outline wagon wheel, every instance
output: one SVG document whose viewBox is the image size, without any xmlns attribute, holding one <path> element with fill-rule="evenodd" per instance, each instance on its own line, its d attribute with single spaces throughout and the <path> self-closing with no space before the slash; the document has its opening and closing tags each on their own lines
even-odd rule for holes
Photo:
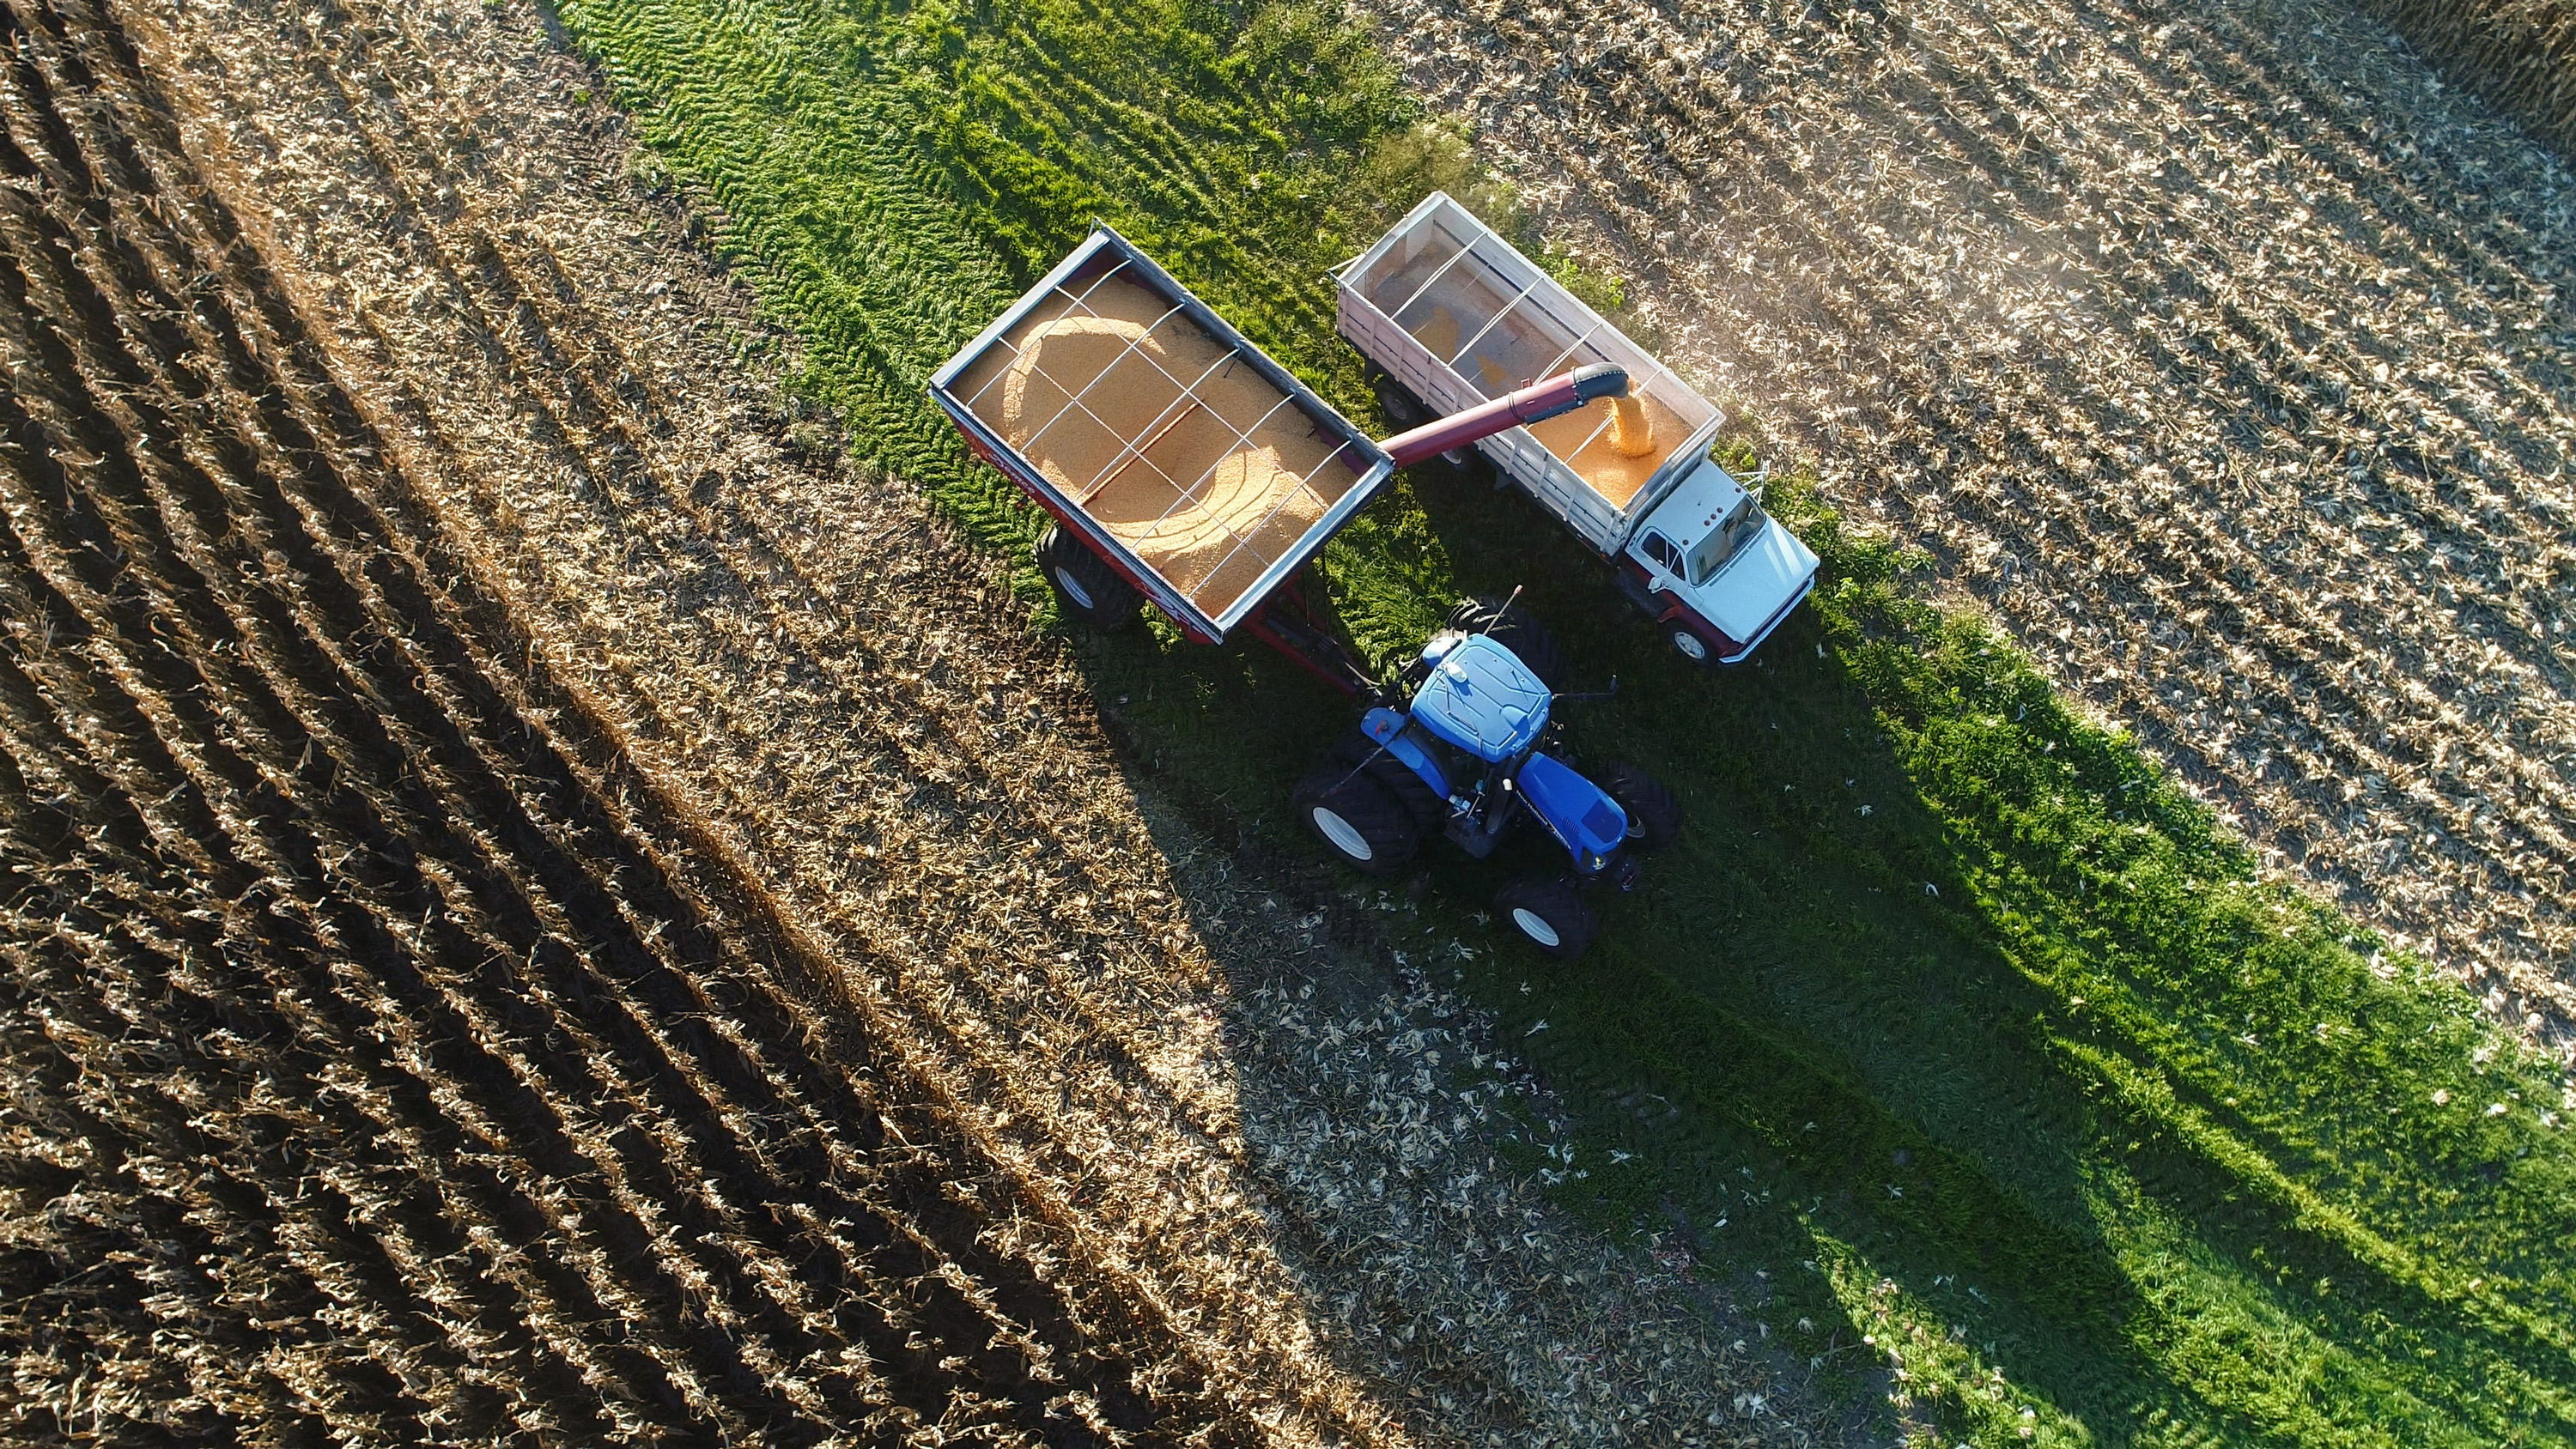
<svg viewBox="0 0 2576 1449">
<path fill-rule="evenodd" d="M 1139 592 L 1087 546 L 1065 533 L 1060 525 L 1051 525 L 1034 548 L 1034 559 L 1066 614 L 1106 633 L 1126 626 L 1138 618 L 1142 601 Z"/>
</svg>

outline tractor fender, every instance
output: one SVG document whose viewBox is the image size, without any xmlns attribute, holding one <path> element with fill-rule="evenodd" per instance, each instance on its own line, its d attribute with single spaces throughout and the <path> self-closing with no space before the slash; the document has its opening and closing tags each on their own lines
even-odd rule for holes
<svg viewBox="0 0 2576 1449">
<path fill-rule="evenodd" d="M 1409 735 L 1410 717 L 1400 710 L 1382 706 L 1370 710 L 1362 720 L 1362 731 L 1389 754 L 1415 773 L 1443 801 L 1450 800 L 1452 792 L 1439 765 L 1427 749 Z"/>
<path fill-rule="evenodd" d="M 1522 765 L 1515 787 L 1549 829 L 1571 852 L 1579 869 L 1596 872 L 1623 842 L 1628 821 L 1620 806 L 1604 791 L 1563 762 L 1547 754 L 1535 754 Z"/>
</svg>

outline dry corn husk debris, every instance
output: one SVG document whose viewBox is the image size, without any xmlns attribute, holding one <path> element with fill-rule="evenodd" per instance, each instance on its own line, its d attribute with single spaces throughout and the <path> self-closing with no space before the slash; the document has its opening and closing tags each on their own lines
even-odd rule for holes
<svg viewBox="0 0 2576 1449">
<path fill-rule="evenodd" d="M 2098 10 L 1921 0 L 1885 6 L 1649 0 L 1610 9 L 1372 0 L 1363 6 L 1434 114 L 1462 117 L 1550 231 L 1620 276 L 1673 363 L 1822 475 L 1833 502 L 1933 556 L 1954 594 L 1992 611 L 2061 688 L 2129 729 L 2284 872 L 2470 982 L 2492 1013 L 2576 1056 L 2576 187 L 2564 168 L 2348 7 L 2298 0 Z"/>
</svg>

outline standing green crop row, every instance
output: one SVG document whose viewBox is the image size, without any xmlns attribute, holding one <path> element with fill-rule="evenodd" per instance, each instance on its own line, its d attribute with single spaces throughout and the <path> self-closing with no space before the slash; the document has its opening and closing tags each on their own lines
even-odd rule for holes
<svg viewBox="0 0 2576 1449">
<path fill-rule="evenodd" d="M 1990 632 L 1923 604 L 1890 547 L 1853 537 L 1813 492 L 1775 485 L 1772 500 L 1828 562 L 1817 600 L 1749 666 L 1714 678 L 1684 674 L 1621 618 L 1604 573 L 1514 499 L 1430 475 L 1378 504 L 1327 556 L 1325 575 L 1352 637 L 1380 655 L 1414 638 L 1456 594 L 1513 589 L 1581 642 L 1580 667 L 1630 681 L 1616 701 L 1583 705 L 1582 732 L 1675 783 L 1693 823 L 1578 972 L 1527 961 L 1466 916 L 1491 875 L 1444 861 L 1420 944 L 1475 988 L 1588 1123 L 1581 1167 L 1551 1166 L 1572 1202 L 1683 1235 L 1706 1273 L 1754 1295 L 1785 1350 L 1846 1371 L 1855 1338 L 1903 1363 L 1897 1417 L 1984 1442 L 2472 1444 L 2576 1439 L 2576 1181 L 2564 1084 L 2479 1022 L 2464 994 L 2378 952 L 2329 910 L 2255 881 L 2251 862 L 2126 741 L 2078 718 Z M 1325 267 L 1359 250 L 1432 179 L 1463 190 L 1454 152 L 1413 118 L 1368 39 L 1309 5 L 842 6 L 815 0 L 571 0 L 564 15 L 672 168 L 725 215 L 720 242 L 807 346 L 799 388 L 842 411 L 864 455 L 914 481 L 996 549 L 1022 546 L 1032 521 L 1007 485 L 973 464 L 921 392 L 930 371 L 1100 217 L 1140 243 L 1330 398 L 1358 410 L 1357 359 L 1332 335 Z M 1286 783 L 1341 720 L 1337 703 L 1255 656 L 1127 640 L 1085 645 L 1085 662 L 1138 752 L 1183 791 L 1278 839 Z"/>
</svg>

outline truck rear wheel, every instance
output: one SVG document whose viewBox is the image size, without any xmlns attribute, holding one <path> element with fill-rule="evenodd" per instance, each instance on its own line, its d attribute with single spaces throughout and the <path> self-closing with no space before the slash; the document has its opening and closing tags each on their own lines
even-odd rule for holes
<svg viewBox="0 0 2576 1449">
<path fill-rule="evenodd" d="M 1484 600 L 1467 600 L 1456 606 L 1448 617 L 1448 627 L 1472 634 L 1484 634 L 1516 655 L 1552 692 L 1562 689 L 1569 672 L 1565 657 L 1545 626 L 1516 604 L 1507 608 Z"/>
<path fill-rule="evenodd" d="M 1424 403 L 1390 374 L 1372 365 L 1369 376 L 1369 385 L 1391 427 L 1397 432 L 1409 431 L 1432 420 L 1432 415 Z"/>
<path fill-rule="evenodd" d="M 1435 420 L 1440 415 L 1392 375 L 1372 365 L 1368 375 L 1369 385 L 1394 433 L 1408 432 Z M 1493 467 L 1480 450 L 1470 444 L 1443 451 L 1439 456 L 1443 463 L 1463 479 L 1475 482 L 1491 482 L 1493 477 Z"/>
<path fill-rule="evenodd" d="M 1333 761 L 1316 768 L 1301 781 L 1292 797 L 1299 820 L 1344 863 L 1365 874 L 1384 876 L 1398 874 L 1417 852 L 1419 836 L 1411 817 L 1364 768 Z"/>
<path fill-rule="evenodd" d="M 1514 881 L 1497 894 L 1493 905 L 1498 916 L 1521 936 L 1550 957 L 1570 962 L 1586 952 L 1597 931 L 1597 919 L 1574 887 L 1563 879 L 1532 877 Z"/>
<path fill-rule="evenodd" d="M 1627 816 L 1626 848 L 1647 852 L 1662 848 L 1677 835 L 1683 821 L 1680 803 L 1655 777 L 1635 765 L 1620 763 L 1611 770 L 1602 786 Z"/>
<path fill-rule="evenodd" d="M 1060 524 L 1051 524 L 1034 548 L 1034 559 L 1066 614 L 1106 633 L 1122 628 L 1137 619 L 1142 601 L 1139 591 L 1082 542 L 1065 532 Z"/>
</svg>

